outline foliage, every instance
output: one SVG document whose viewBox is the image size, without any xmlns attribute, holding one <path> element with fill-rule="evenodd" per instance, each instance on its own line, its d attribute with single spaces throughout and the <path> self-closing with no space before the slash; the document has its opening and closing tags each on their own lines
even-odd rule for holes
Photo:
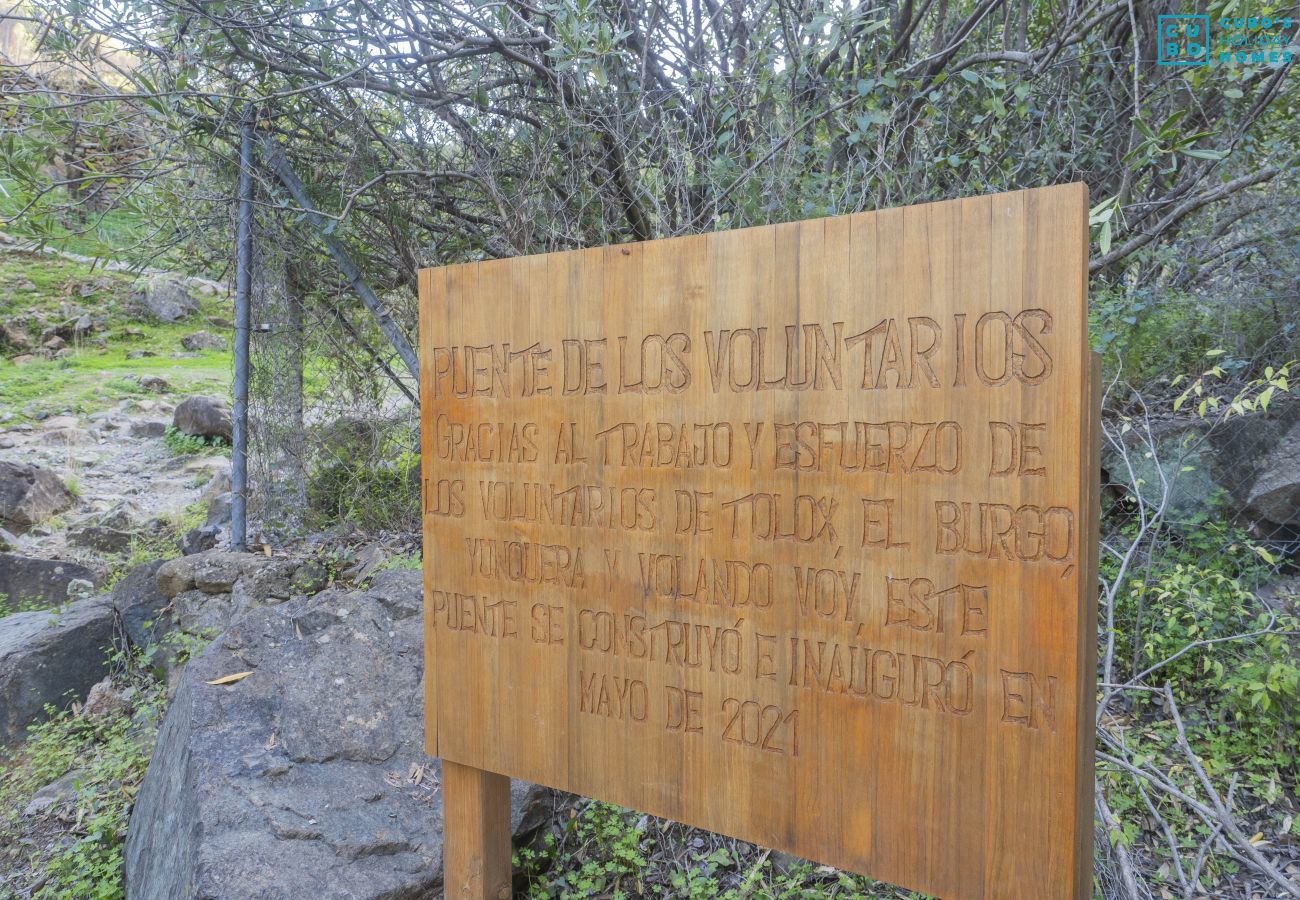
<svg viewBox="0 0 1300 900">
<path fill-rule="evenodd" d="M 48 720 L 30 728 L 29 737 L 11 764 L 0 769 L 0 832 L 17 833 L 17 817 L 34 791 L 71 771 L 79 772 L 68 823 L 50 846 L 33 850 L 27 866 L 33 872 L 34 896 L 38 900 L 115 900 L 125 896 L 122 870 L 125 833 L 130 809 L 147 767 L 165 698 L 165 688 L 148 676 L 135 660 L 120 652 L 113 655 L 116 689 L 133 691 L 131 706 L 101 719 L 88 718 L 75 707 L 61 711 L 47 706 Z"/>
<path fill-rule="evenodd" d="M 47 608 L 45 604 L 32 598 L 25 598 L 13 601 L 4 593 L 0 593 L 0 619 L 19 613 L 41 610 Z"/>
<path fill-rule="evenodd" d="M 731 840 L 598 801 L 580 801 L 575 809 L 563 808 L 562 817 L 515 850 L 516 893 L 530 898 L 629 897 L 689 898 L 693 900 L 820 900 L 824 898 L 918 898 L 922 895 L 783 855 L 774 862 L 773 853 L 742 841 Z"/>
<path fill-rule="evenodd" d="M 191 435 L 178 429 L 173 425 L 167 427 L 164 433 L 163 442 L 167 449 L 177 456 L 201 455 L 229 446 L 221 437 L 206 437 L 199 435 Z"/>
<path fill-rule="evenodd" d="M 388 452 L 372 450 L 364 455 L 348 455 L 345 448 L 330 447 L 326 456 L 308 473 L 307 497 L 310 510 L 322 523 L 335 521 L 348 522 L 370 529 L 405 528 L 413 531 L 418 521 L 420 456 L 410 449 L 393 449 Z"/>
</svg>

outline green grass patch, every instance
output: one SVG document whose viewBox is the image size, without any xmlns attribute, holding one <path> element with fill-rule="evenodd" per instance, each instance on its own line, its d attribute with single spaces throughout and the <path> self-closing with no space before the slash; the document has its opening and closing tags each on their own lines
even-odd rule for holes
<svg viewBox="0 0 1300 900">
<path fill-rule="evenodd" d="M 50 325 L 63 321 L 72 306 L 104 320 L 104 328 L 68 345 L 73 354 L 57 360 L 38 358 L 20 366 L 0 359 L 0 408 L 13 413 L 19 423 L 66 411 L 83 415 L 110 407 L 122 400 L 157 397 L 139 386 L 139 376 L 158 375 L 169 383 L 173 400 L 189 394 L 227 395 L 231 381 L 232 357 L 230 351 L 204 351 L 192 357 L 173 358 L 184 335 L 208 327 L 205 316 L 230 314 L 228 302 L 217 297 L 203 299 L 199 314 L 177 324 L 142 320 L 131 300 L 132 274 L 94 270 L 85 264 L 32 254 L 0 253 L 0 319 L 31 321 L 33 314 L 43 314 Z M 34 342 L 39 336 L 34 325 L 27 333 Z"/>
</svg>

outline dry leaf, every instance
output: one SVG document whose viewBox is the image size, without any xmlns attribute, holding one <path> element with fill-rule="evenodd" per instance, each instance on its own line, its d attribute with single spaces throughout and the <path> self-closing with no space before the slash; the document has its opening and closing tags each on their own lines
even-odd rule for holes
<svg viewBox="0 0 1300 900">
<path fill-rule="evenodd" d="M 250 670 L 224 676 L 204 683 L 211 685 L 228 685 L 242 680 L 254 673 Z"/>
</svg>

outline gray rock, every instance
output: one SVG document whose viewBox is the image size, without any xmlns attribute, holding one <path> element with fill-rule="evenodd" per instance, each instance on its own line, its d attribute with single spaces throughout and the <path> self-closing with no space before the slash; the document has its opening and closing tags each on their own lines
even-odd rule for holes
<svg viewBox="0 0 1300 900">
<path fill-rule="evenodd" d="M 1219 429 L 1210 433 L 1210 441 L 1216 453 L 1213 469 L 1218 480 L 1227 489 L 1238 506 L 1240 519 L 1260 538 L 1274 537 L 1278 531 L 1295 535 L 1300 532 L 1300 401 L 1274 403 L 1268 415 L 1253 415 L 1234 420 L 1234 427 Z"/>
<path fill-rule="evenodd" d="M 169 611 L 170 599 L 159 590 L 156 583 L 156 573 L 163 563 L 158 559 L 133 567 L 113 588 L 109 599 L 116 609 L 128 639 L 136 647 L 142 648 L 158 644 L 166 633 L 171 629 L 172 621 Z"/>
<path fill-rule="evenodd" d="M 157 569 L 156 582 L 159 591 L 170 599 L 184 591 L 197 589 L 210 593 L 228 593 L 241 575 L 253 572 L 267 564 L 268 560 L 255 554 L 224 551 L 211 551 L 166 561 Z"/>
<path fill-rule="evenodd" d="M 206 524 L 190 530 L 183 535 L 179 543 L 179 547 L 182 554 L 187 556 L 206 552 L 214 549 L 217 545 L 221 529 L 219 525 Z"/>
<path fill-rule="evenodd" d="M 135 537 L 135 533 L 104 526 L 92 525 L 68 532 L 68 545 L 94 550 L 105 553 L 123 553 L 129 550 Z"/>
<path fill-rule="evenodd" d="M 136 421 L 131 423 L 129 430 L 129 435 L 134 438 L 160 438 L 166 433 L 167 425 L 165 422 L 155 421 Z"/>
<path fill-rule="evenodd" d="M 232 437 L 232 423 L 230 410 L 222 400 L 192 395 L 176 407 L 173 416 L 173 426 L 189 435 L 205 437 L 218 437 L 229 441 Z"/>
<path fill-rule="evenodd" d="M 62 560 L 43 559 L 10 553 L 0 553 L 0 594 L 7 596 L 11 603 L 36 601 L 47 605 L 59 604 L 67 598 L 70 585 L 76 580 L 85 580 L 92 583 L 97 579 L 91 570 L 79 564 Z"/>
<path fill-rule="evenodd" d="M 184 349 L 190 351 L 202 351 L 206 350 L 225 351 L 229 346 L 226 340 L 220 336 L 206 331 L 198 331 L 185 336 L 181 340 L 181 344 Z"/>
<path fill-rule="evenodd" d="M 62 706 L 73 699 L 82 700 L 92 686 L 108 673 L 108 653 L 114 637 L 115 609 L 101 597 L 73 602 L 62 609 L 20 613 L 0 619 L 0 743 L 21 739 L 27 726 L 42 718 L 45 704 Z"/>
<path fill-rule="evenodd" d="M 68 599 L 76 599 L 84 596 L 87 597 L 95 590 L 95 583 L 91 580 L 87 578 L 74 578 L 67 585 L 66 593 Z"/>
<path fill-rule="evenodd" d="M 10 462 L 0 462 L 0 523 L 23 528 L 34 525 L 70 508 L 75 504 L 76 498 L 53 472 L 40 466 Z"/>
<path fill-rule="evenodd" d="M 5 552 L 17 550 L 22 543 L 21 539 L 4 528 L 0 528 L 0 552 Z"/>
<path fill-rule="evenodd" d="M 138 382 L 141 388 L 154 393 L 165 393 L 171 390 L 171 385 L 166 379 L 156 375 L 146 375 L 141 377 Z"/>
<path fill-rule="evenodd" d="M 8 351 L 18 353 L 32 349 L 32 343 L 21 323 L 12 320 L 8 321 L 0 321 L 0 351 Z"/>
<path fill-rule="evenodd" d="M 398 582 L 380 577 L 370 592 L 331 592 L 249 612 L 185 667 L 132 813 L 125 852 L 127 893 L 138 900 L 239 896 L 269 898 L 387 898 L 437 896 L 442 882 L 441 796 L 438 764 L 422 752 L 422 623 L 418 572 Z M 550 800 L 551 792 L 521 784 L 514 785 L 514 825 L 536 823 L 529 811 Z M 228 686 L 213 686 L 205 682 L 250 669 L 254 674 Z"/>
<path fill-rule="evenodd" d="M 44 786 L 35 792 L 23 812 L 23 816 L 30 818 L 43 815 L 75 800 L 78 787 L 89 773 L 83 769 L 75 769 L 66 773 L 56 780 Z"/>
<path fill-rule="evenodd" d="M 139 280 L 134 287 L 133 299 L 137 306 L 154 318 L 166 322 L 176 322 L 199 310 L 199 302 L 190 294 L 186 281 L 176 276 L 161 274 Z"/>
<path fill-rule="evenodd" d="M 233 620 L 238 609 L 237 604 L 231 593 L 211 593 L 198 590 L 187 590 L 176 595 L 171 602 L 173 618 L 180 629 L 190 634 L 210 637 L 220 633 Z"/>
</svg>

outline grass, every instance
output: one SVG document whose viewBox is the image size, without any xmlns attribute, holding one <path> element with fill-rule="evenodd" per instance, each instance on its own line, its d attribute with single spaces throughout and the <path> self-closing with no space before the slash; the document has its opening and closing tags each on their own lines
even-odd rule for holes
<svg viewBox="0 0 1300 900">
<path fill-rule="evenodd" d="M 200 314 L 178 324 L 138 320 L 129 298 L 134 277 L 128 273 L 99 271 L 72 261 L 30 254 L 4 253 L 0 255 L 0 319 L 43 312 L 52 323 L 64 319 L 60 304 L 69 303 L 105 319 L 104 329 L 79 342 L 68 343 L 74 354 L 57 360 L 39 358 L 18 367 L 8 360 L 0 361 L 0 408 L 12 413 L 17 423 L 63 412 L 86 414 L 109 407 L 124 399 L 147 399 L 155 396 L 138 385 L 139 376 L 158 375 L 168 380 L 173 394 L 227 394 L 233 360 L 229 351 L 204 351 L 195 357 L 175 359 L 170 354 L 180 350 L 180 338 L 206 325 L 201 316 L 230 314 L 226 300 L 205 297 Z M 127 359 L 131 351 L 149 351 L 156 355 Z M 96 345 L 101 338 L 106 343 L 102 349 Z"/>
<path fill-rule="evenodd" d="M 47 706 L 48 720 L 32 727 L 27 741 L 0 757 L 0 853 L 8 856 L 4 868 L 16 879 L 5 885 L 39 900 L 115 900 L 124 896 L 123 851 L 129 812 L 148 765 L 164 703 L 166 689 L 135 660 L 121 651 L 113 653 L 114 683 L 119 690 L 135 689 L 129 707 L 96 721 L 81 715 L 75 706 L 61 711 Z M 73 770 L 80 772 L 74 783 L 74 795 L 64 805 L 34 819 L 23 819 L 22 812 L 36 791 Z"/>
</svg>

